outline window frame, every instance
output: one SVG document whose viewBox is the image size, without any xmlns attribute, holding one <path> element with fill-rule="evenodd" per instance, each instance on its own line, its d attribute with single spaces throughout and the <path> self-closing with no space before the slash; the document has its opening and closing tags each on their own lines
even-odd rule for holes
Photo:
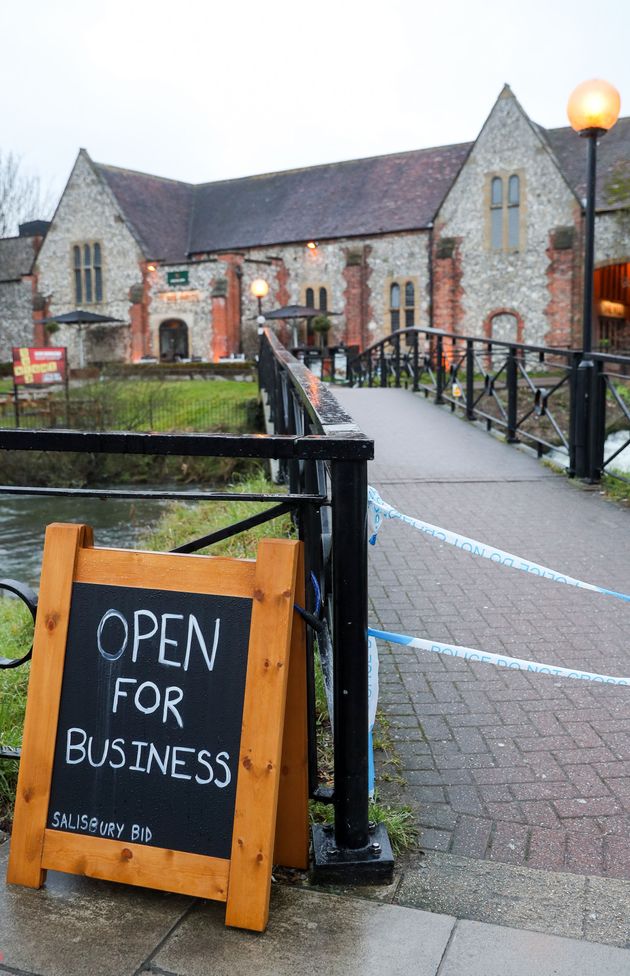
<svg viewBox="0 0 630 976">
<path fill-rule="evenodd" d="M 495 171 L 487 174 L 486 191 L 486 230 L 485 234 L 486 250 L 496 255 L 521 253 L 525 250 L 526 236 L 526 209 L 525 178 L 522 168 L 512 168 L 508 170 Z M 498 184 L 501 188 L 499 203 L 495 190 Z M 500 227 L 501 241 L 499 246 L 497 239 L 497 227 Z M 512 189 L 516 184 L 516 198 L 514 201 Z"/>
<path fill-rule="evenodd" d="M 74 302 L 79 307 L 86 305 L 94 306 L 103 304 L 105 300 L 104 289 L 104 267 L 102 242 L 98 240 L 82 240 L 71 243 L 70 252 L 70 259 L 72 275 Z"/>
</svg>

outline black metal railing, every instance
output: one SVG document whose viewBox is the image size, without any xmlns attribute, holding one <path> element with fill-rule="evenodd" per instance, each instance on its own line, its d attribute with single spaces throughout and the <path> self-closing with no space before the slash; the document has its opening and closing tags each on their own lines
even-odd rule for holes
<svg viewBox="0 0 630 976">
<path fill-rule="evenodd" d="M 352 385 L 407 387 L 463 413 L 468 419 L 483 422 L 488 430 L 499 429 L 510 443 L 519 441 L 533 448 L 539 456 L 548 455 L 566 466 L 570 474 L 595 482 L 605 473 L 630 481 L 613 463 L 630 443 L 630 358 L 603 353 L 591 354 L 592 367 L 584 373 L 580 368 L 581 350 L 524 344 L 475 336 L 465 336 L 434 329 L 411 328 L 395 332 L 369 347 L 349 363 L 349 380 Z M 626 429 L 629 438 L 613 451 L 605 449 L 608 435 Z"/>
<path fill-rule="evenodd" d="M 276 481 L 286 483 L 287 492 L 252 493 L 77 489 L 56 487 L 0 486 L 0 493 L 74 496 L 107 497 L 161 498 L 214 501 L 236 496 L 243 501 L 270 501 L 271 507 L 255 516 L 179 546 L 177 552 L 193 552 L 291 510 L 300 538 L 304 542 L 307 620 L 309 673 L 309 777 L 311 797 L 334 804 L 334 830 L 314 833 L 316 864 L 322 880 L 331 874 L 364 881 L 390 876 L 392 865 L 386 833 L 368 823 L 367 533 L 367 461 L 373 457 L 373 444 L 339 406 L 331 391 L 285 349 L 268 329 L 261 336 L 259 374 L 268 434 L 151 433 L 0 429 L 0 450 L 266 459 L 272 463 Z M 332 641 L 334 670 L 334 787 L 325 790 L 319 786 L 314 708 L 313 656 L 315 634 Z M 16 750 L 5 750 L 1 758 L 16 758 Z M 15 662 L 0 661 L 0 667 L 15 666 Z"/>
</svg>

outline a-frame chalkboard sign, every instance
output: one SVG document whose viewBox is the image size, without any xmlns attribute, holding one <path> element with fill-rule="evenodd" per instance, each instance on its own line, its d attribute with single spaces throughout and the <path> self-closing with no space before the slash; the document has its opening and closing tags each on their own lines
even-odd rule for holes
<svg viewBox="0 0 630 976">
<path fill-rule="evenodd" d="M 262 931 L 267 923 L 272 863 L 305 868 L 308 860 L 305 645 L 303 623 L 294 610 L 294 602 L 303 603 L 301 546 L 292 540 L 261 540 L 256 561 L 95 548 L 89 526 L 56 523 L 47 528 L 7 881 L 38 888 L 50 869 L 225 901 L 227 925 Z"/>
</svg>

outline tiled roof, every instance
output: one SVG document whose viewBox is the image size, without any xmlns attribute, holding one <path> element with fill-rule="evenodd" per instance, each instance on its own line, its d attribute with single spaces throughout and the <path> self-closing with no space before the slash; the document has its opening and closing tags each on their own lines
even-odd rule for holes
<svg viewBox="0 0 630 976">
<path fill-rule="evenodd" d="M 19 280 L 22 276 L 30 273 L 35 256 L 32 238 L 22 237 L 0 238 L 0 282 Z"/>
<path fill-rule="evenodd" d="M 105 165 L 93 164 L 114 194 L 148 258 L 173 262 L 184 260 L 189 254 L 224 251 L 257 246 L 270 246 L 313 239 L 322 240 L 428 228 L 473 145 L 466 143 L 203 184 L 196 186 Z M 586 143 L 568 127 L 548 130 L 537 127 L 551 148 L 568 183 L 581 199 L 585 194 Z M 622 162 L 630 162 L 630 118 L 624 118 L 601 140 L 598 156 L 597 209 L 610 209 L 606 194 L 606 183 Z"/>
<path fill-rule="evenodd" d="M 611 205 L 607 196 L 606 188 L 611 176 L 625 164 L 626 172 L 630 162 L 630 117 L 619 119 L 616 125 L 599 141 L 597 155 L 596 208 L 602 210 L 618 208 L 621 204 Z M 581 200 L 586 195 L 586 152 L 587 140 L 581 137 L 569 127 L 541 130 L 546 136 L 567 181 Z"/>
<path fill-rule="evenodd" d="M 428 227 L 470 149 L 469 143 L 338 163 L 194 186 L 101 164 L 93 164 L 112 191 L 143 248 L 146 258 L 179 261 L 189 254 L 327 238 L 373 234 Z"/>
<path fill-rule="evenodd" d="M 176 261 L 184 259 L 187 253 L 193 189 L 189 184 L 101 164 L 94 164 L 97 171 L 111 189 L 141 245 L 146 257 L 168 261 Z"/>
<path fill-rule="evenodd" d="M 202 185 L 196 188 L 189 251 L 194 252 L 213 251 L 244 247 L 373 234 L 428 227 L 470 149 L 470 143 L 450 146 L 330 164 Z"/>
</svg>

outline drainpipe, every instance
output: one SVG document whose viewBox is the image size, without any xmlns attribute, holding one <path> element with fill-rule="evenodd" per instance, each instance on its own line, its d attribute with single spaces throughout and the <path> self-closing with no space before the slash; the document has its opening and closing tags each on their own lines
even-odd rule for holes
<svg viewBox="0 0 630 976">
<path fill-rule="evenodd" d="M 433 264 L 434 223 L 430 222 L 428 226 L 429 230 L 428 264 L 429 304 L 429 327 L 433 329 L 434 319 L 434 287 Z"/>
</svg>

